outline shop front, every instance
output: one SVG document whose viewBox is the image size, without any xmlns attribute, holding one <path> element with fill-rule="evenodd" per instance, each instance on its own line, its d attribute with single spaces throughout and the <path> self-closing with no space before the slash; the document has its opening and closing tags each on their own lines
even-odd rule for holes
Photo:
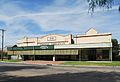
<svg viewBox="0 0 120 82">
<path fill-rule="evenodd" d="M 96 48 L 88 49 L 90 48 L 86 49 L 80 49 L 79 52 L 79 60 L 84 61 L 106 61 L 111 60 L 111 49 L 109 48 Z"/>
</svg>

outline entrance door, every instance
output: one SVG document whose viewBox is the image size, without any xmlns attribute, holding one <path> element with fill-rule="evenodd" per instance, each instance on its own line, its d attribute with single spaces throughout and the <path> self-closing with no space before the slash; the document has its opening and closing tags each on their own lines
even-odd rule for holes
<svg viewBox="0 0 120 82">
<path fill-rule="evenodd" d="M 89 61 L 96 61 L 96 49 L 92 49 L 88 50 L 88 57 Z"/>
</svg>

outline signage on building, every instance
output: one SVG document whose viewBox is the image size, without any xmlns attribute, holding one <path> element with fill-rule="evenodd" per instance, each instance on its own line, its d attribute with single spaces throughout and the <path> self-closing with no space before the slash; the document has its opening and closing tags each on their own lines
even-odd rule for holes
<svg viewBox="0 0 120 82">
<path fill-rule="evenodd" d="M 40 46 L 40 49 L 48 49 L 50 47 L 46 46 Z"/>
<path fill-rule="evenodd" d="M 47 37 L 47 41 L 55 41 L 56 40 L 56 36 L 50 36 L 52 37 Z"/>
<path fill-rule="evenodd" d="M 31 46 L 19 47 L 8 47 L 7 50 L 11 51 L 15 51 L 28 50 L 42 50 L 49 49 L 47 50 L 54 49 L 54 45 L 42 45 L 40 46 Z"/>
<path fill-rule="evenodd" d="M 34 49 L 37 50 L 42 50 L 49 49 L 47 50 L 51 49 L 54 49 L 54 45 L 43 45 L 39 46 L 35 46 Z"/>
</svg>

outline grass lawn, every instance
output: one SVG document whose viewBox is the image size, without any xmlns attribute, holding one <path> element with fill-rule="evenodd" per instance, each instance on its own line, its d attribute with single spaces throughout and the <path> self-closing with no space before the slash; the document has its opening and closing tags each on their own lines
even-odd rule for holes
<svg viewBox="0 0 120 82">
<path fill-rule="evenodd" d="M 64 65 L 74 65 L 72 66 L 77 65 L 81 65 L 94 66 L 120 66 L 120 61 L 111 61 L 113 62 L 109 61 L 104 61 L 106 62 L 100 61 L 95 62 L 83 61 L 68 61 L 61 64 Z"/>
<path fill-rule="evenodd" d="M 23 60 L 11 60 L 3 59 L 3 62 L 21 62 Z M 0 61 L 2 61 L 1 58 Z"/>
</svg>

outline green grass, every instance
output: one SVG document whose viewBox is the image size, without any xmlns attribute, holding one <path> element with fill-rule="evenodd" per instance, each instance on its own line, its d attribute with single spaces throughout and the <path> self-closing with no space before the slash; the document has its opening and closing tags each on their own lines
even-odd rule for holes
<svg viewBox="0 0 120 82">
<path fill-rule="evenodd" d="M 64 65 L 74 65 L 72 66 L 76 65 L 80 65 L 91 66 L 120 66 L 120 61 L 111 61 L 113 62 L 109 61 L 104 62 L 102 61 L 94 62 L 80 61 L 68 61 L 70 62 L 65 62 L 61 64 Z"/>
<path fill-rule="evenodd" d="M 21 60 L 11 60 L 3 59 L 3 62 L 21 62 Z M 1 58 L 0 61 L 2 61 Z"/>
</svg>

